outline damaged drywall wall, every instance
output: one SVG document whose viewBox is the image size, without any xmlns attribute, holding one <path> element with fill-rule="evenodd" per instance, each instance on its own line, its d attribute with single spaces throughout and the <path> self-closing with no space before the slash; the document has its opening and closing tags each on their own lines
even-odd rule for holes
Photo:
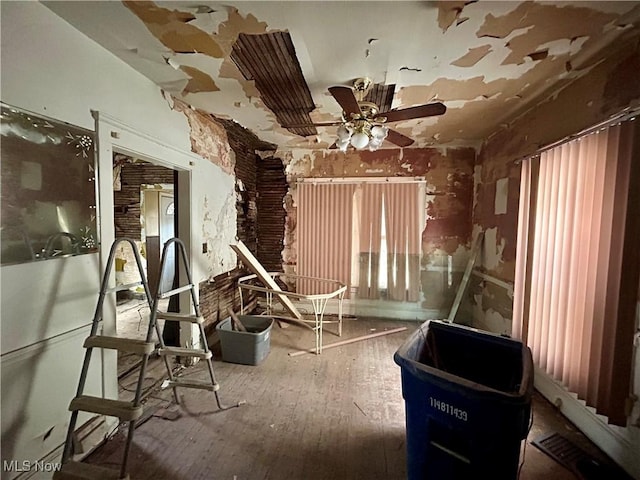
<svg viewBox="0 0 640 480">
<path fill-rule="evenodd" d="M 174 109 L 181 112 L 187 117 L 190 128 L 190 137 L 192 152 L 197 154 L 217 165 L 224 171 L 230 174 L 234 174 L 235 156 L 229 144 L 226 131 L 221 125 L 214 121 L 210 115 L 192 108 L 183 102 L 174 98 Z"/>
<path fill-rule="evenodd" d="M 476 168 L 473 217 L 474 232 L 485 231 L 485 239 L 480 263 L 477 268 L 482 272 L 504 282 L 513 283 L 515 275 L 515 267 L 519 200 L 521 159 L 534 153 L 543 146 L 551 144 L 598 123 L 623 110 L 640 106 L 640 47 L 637 40 L 619 45 L 620 50 L 592 69 L 588 75 L 576 80 L 567 87 L 551 95 L 547 99 L 489 138 L 480 151 Z M 504 322 L 511 322 L 512 298 L 507 294 L 497 295 L 484 285 L 474 293 L 474 320 L 478 325 L 489 324 L 498 325 L 497 315 L 503 315 Z M 493 319 L 487 323 L 487 316 Z"/>
<path fill-rule="evenodd" d="M 190 126 L 191 151 L 219 167 L 219 171 L 210 171 L 211 178 L 204 176 L 194 179 L 193 189 L 204 193 L 196 209 L 202 217 L 201 243 L 199 249 L 204 260 L 202 267 L 204 274 L 209 277 L 235 268 L 235 256 L 227 245 L 234 242 L 237 232 L 237 220 L 235 182 L 234 178 L 236 162 L 235 153 L 231 146 L 225 126 L 210 115 L 191 107 L 180 100 L 170 97 L 170 107 L 184 114 Z"/>
<path fill-rule="evenodd" d="M 206 245 L 206 252 L 203 250 L 203 255 L 206 260 L 206 273 L 209 277 L 233 269 L 235 265 L 234 255 L 230 254 L 228 246 L 231 240 L 229 232 L 236 232 L 236 200 L 234 192 L 230 190 L 221 202 L 220 198 L 214 199 L 208 194 L 204 195 L 202 207 L 203 214 L 201 235 L 203 246 Z"/>
<path fill-rule="evenodd" d="M 285 199 L 285 208 L 287 215 L 285 230 L 285 245 L 283 253 L 285 271 L 295 272 L 296 255 L 296 218 L 297 192 L 295 187 L 297 178 L 366 177 L 424 177 L 426 181 L 425 216 L 426 220 L 422 233 L 422 254 L 421 277 L 424 308 L 446 310 L 450 308 L 468 258 L 471 238 L 471 217 L 473 202 L 475 152 L 474 148 L 461 147 L 445 149 L 425 148 L 368 151 L 350 151 L 346 153 L 315 150 L 294 153 L 282 151 L 290 189 Z"/>
<path fill-rule="evenodd" d="M 288 188 L 284 166 L 281 159 L 274 157 L 261 158 L 257 165 L 258 170 L 257 181 L 257 189 L 258 193 L 257 200 L 257 232 L 258 242 L 256 256 L 267 271 L 282 271 L 283 261 L 283 252 L 285 237 L 286 213 L 284 203 Z"/>
</svg>

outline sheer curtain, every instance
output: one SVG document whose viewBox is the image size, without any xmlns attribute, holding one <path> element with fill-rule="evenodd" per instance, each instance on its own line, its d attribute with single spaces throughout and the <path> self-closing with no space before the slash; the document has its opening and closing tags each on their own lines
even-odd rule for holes
<svg viewBox="0 0 640 480">
<path fill-rule="evenodd" d="M 379 274 L 382 220 L 383 183 L 362 184 L 362 197 L 359 222 L 359 247 L 358 258 L 359 262 L 358 285 L 358 298 L 369 299 L 376 299 L 380 298 L 379 281 Z"/>
<path fill-rule="evenodd" d="M 640 260 L 638 256 L 638 166 L 632 163 L 634 122 L 624 122 L 544 151 L 540 156 L 523 162 L 521 185 L 513 333 L 528 343 L 538 366 L 616 424 L 626 425 L 625 402 L 630 394 L 635 307 L 637 299 Z"/>
<path fill-rule="evenodd" d="M 392 300 L 416 302 L 419 298 L 420 238 L 419 183 L 409 184 L 382 184 L 385 207 L 386 232 L 387 248 L 387 285 L 388 299 Z"/>
</svg>

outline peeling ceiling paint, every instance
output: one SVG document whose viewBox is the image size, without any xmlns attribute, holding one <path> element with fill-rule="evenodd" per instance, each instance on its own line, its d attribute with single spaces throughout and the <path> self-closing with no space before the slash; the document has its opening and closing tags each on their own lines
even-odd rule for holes
<svg viewBox="0 0 640 480">
<path fill-rule="evenodd" d="M 150 2 L 128 1 L 48 2 L 46 6 L 171 94 L 199 110 L 238 122 L 263 140 L 277 145 L 282 150 L 322 150 L 334 143 L 336 126 L 317 127 L 317 135 L 302 137 L 282 128 L 274 112 L 270 110 L 252 80 L 246 80 L 229 56 L 240 34 L 288 32 L 315 106 L 309 115 L 316 123 L 340 120 L 341 108 L 327 90 L 334 85 L 350 85 L 357 77 L 369 77 L 378 85 L 396 85 L 391 109 L 404 108 L 439 100 L 449 109 L 443 116 L 392 123 L 392 128 L 416 140 L 412 147 L 441 146 L 475 146 L 552 93 L 578 79 L 622 45 L 622 40 L 640 37 L 640 1 L 541 2 L 533 1 L 476 2 L 472 1 L 422 2 L 343 1 L 339 2 L 243 2 Z M 286 91 L 288 87 L 274 79 L 274 88 Z M 384 148 L 396 148 L 386 142 Z"/>
<path fill-rule="evenodd" d="M 491 45 L 483 45 L 475 48 L 470 48 L 466 54 L 453 62 L 452 61 L 452 65 L 463 67 L 471 67 L 475 65 L 483 58 L 492 51 Z"/>
<path fill-rule="evenodd" d="M 207 74 L 196 68 L 184 65 L 180 65 L 180 69 L 187 74 L 190 78 L 183 91 L 185 93 L 196 93 L 208 91 L 218 91 L 219 89 L 212 78 Z"/>
<path fill-rule="evenodd" d="M 190 13 L 167 9 L 157 6 L 153 2 L 141 1 L 123 1 L 124 5 L 142 20 L 152 34 L 168 48 L 174 52 L 192 54 L 201 53 L 216 58 L 221 58 L 224 54 L 216 40 L 208 33 L 190 24 L 196 17 Z"/>
<path fill-rule="evenodd" d="M 445 33 L 456 21 L 458 25 L 468 19 L 468 17 L 460 17 L 461 14 L 464 7 L 471 3 L 475 1 L 438 1 L 438 25 Z"/>
</svg>

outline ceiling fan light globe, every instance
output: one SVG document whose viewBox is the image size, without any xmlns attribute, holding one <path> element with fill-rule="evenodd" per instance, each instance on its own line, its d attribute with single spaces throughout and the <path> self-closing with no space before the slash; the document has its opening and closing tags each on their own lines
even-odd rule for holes
<svg viewBox="0 0 640 480">
<path fill-rule="evenodd" d="M 388 128 L 384 126 L 376 125 L 371 128 L 371 133 L 375 138 L 379 139 L 383 139 L 387 137 L 388 132 Z"/>
<path fill-rule="evenodd" d="M 369 137 L 366 133 L 358 132 L 353 135 L 350 140 L 351 145 L 358 150 L 362 150 L 368 145 L 369 141 Z"/>
<path fill-rule="evenodd" d="M 337 139 L 335 143 L 336 143 L 336 147 L 342 151 L 346 151 L 349 144 L 349 140 L 348 138 L 346 139 Z"/>
<path fill-rule="evenodd" d="M 337 131 L 337 135 L 340 140 L 348 140 L 351 136 L 351 131 L 347 126 L 343 124 L 344 125 L 340 125 Z"/>
<path fill-rule="evenodd" d="M 369 149 L 370 151 L 374 151 L 378 150 L 381 146 L 383 142 L 383 139 L 380 139 L 373 137 L 369 143 Z"/>
</svg>

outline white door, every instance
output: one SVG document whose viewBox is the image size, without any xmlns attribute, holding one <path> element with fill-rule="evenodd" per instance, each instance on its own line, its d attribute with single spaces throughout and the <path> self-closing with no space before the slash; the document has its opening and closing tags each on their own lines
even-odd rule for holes
<svg viewBox="0 0 640 480">
<path fill-rule="evenodd" d="M 163 248 L 166 241 L 175 236 L 174 223 L 174 215 L 175 207 L 173 194 L 164 192 L 159 193 L 159 235 L 161 248 Z M 175 246 L 173 243 L 170 249 L 169 249 L 160 281 L 161 287 L 161 291 L 165 292 L 171 290 L 173 282 L 175 269 Z"/>
</svg>

